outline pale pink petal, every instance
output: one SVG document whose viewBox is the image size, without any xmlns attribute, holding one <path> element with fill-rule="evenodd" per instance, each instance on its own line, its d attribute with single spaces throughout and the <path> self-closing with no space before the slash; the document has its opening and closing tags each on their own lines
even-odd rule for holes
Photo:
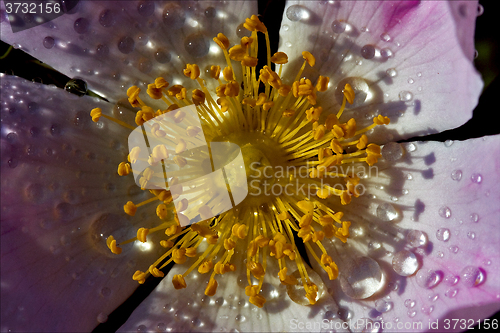
<svg viewBox="0 0 500 333">
<path fill-rule="evenodd" d="M 497 185 L 500 180 L 500 135 L 452 143 L 424 142 L 406 144 L 406 154 L 396 162 L 381 161 L 378 176 L 376 168 L 371 170 L 372 178 L 361 181 L 366 185 L 367 193 L 353 200 L 350 205 L 336 208 L 347 213 L 344 218 L 352 221 L 351 236 L 346 245 L 336 242 L 330 242 L 325 246 L 339 266 L 341 276 L 338 281 L 329 281 L 323 273 L 324 280 L 341 307 L 351 312 L 353 319 L 369 318 L 375 322 L 392 322 L 392 328 L 383 331 L 427 331 L 429 323 L 439 320 L 439 329 L 444 331 L 445 319 L 484 319 L 500 309 L 500 256 L 498 250 L 500 235 L 498 228 L 500 192 Z M 355 300 L 345 294 L 340 285 L 343 269 L 358 256 L 368 256 L 378 263 L 385 276 L 385 283 L 378 293 L 365 300 Z M 415 254 L 419 263 L 418 272 L 408 277 L 399 276 L 393 269 L 393 258 L 396 252 L 407 250 Z M 428 241 L 422 247 L 409 241 L 408 235 L 413 229 L 426 234 Z M 424 326 L 398 327 L 398 323 L 420 323 Z M 464 327 L 456 326 L 457 330 L 463 331 Z"/>
<path fill-rule="evenodd" d="M 220 31 L 235 42 L 242 33 L 237 27 L 247 16 L 256 13 L 257 7 L 255 1 L 217 2 L 184 1 L 180 2 L 164 1 L 151 2 L 139 1 L 79 1 L 76 7 L 68 13 L 40 26 L 19 32 L 13 34 L 7 19 L 1 23 L 3 40 L 18 47 L 72 78 L 80 78 L 87 82 L 91 89 L 109 99 L 118 100 L 124 96 L 128 87 L 135 84 L 151 83 L 157 76 L 162 76 L 172 84 L 185 84 L 189 86 L 196 86 L 181 73 L 187 63 L 197 63 L 203 73 L 210 64 L 225 64 L 222 52 L 212 39 Z"/>
<path fill-rule="evenodd" d="M 97 106 L 104 108 L 104 113 L 111 114 L 109 104 L 86 96 L 78 97 L 56 88 L 1 74 L 1 81 L 1 263 L 1 331 L 46 332 L 90 331 L 130 295 L 138 285 L 131 277 L 136 269 L 148 269 L 138 261 L 138 255 L 148 262 L 157 257 L 156 251 L 143 252 L 133 243 L 123 247 L 122 255 L 114 255 L 107 249 L 105 240 L 111 232 L 118 239 L 133 238 L 137 228 L 133 224 L 142 217 L 129 218 L 123 211 L 123 204 L 128 200 L 139 202 L 145 199 L 136 192 L 133 179 L 119 177 L 116 172 L 117 164 L 126 157 L 128 148 L 122 144 L 129 131 L 109 122 L 96 124 L 91 121 L 88 111 Z M 149 215 L 154 217 L 154 206 Z"/>
<path fill-rule="evenodd" d="M 342 323 L 336 316 L 339 307 L 326 292 L 322 300 L 313 306 L 300 305 L 291 301 L 287 294 L 286 287 L 282 285 L 277 277 L 279 268 L 275 265 L 269 265 L 261 293 L 267 300 L 263 308 L 259 308 L 249 302 L 244 289 L 248 284 L 246 274 L 246 268 L 244 263 L 245 251 L 236 253 L 231 260 L 237 267 L 236 271 L 227 273 L 222 276 L 216 275 L 218 286 L 216 294 L 211 297 L 203 295 L 211 274 L 202 275 L 195 270 L 185 277 L 187 289 L 175 290 L 172 284 L 172 277 L 177 274 L 183 274 L 191 264 L 176 265 L 147 299 L 141 303 L 124 325 L 120 328 L 118 332 L 152 331 L 157 330 L 181 332 L 317 332 L 323 329 L 334 327 L 328 325 L 339 325 L 338 332 L 347 332 L 341 327 Z"/>
<path fill-rule="evenodd" d="M 318 104 L 336 114 L 342 101 L 342 90 L 346 82 L 351 84 L 360 98 L 344 113 L 344 119 L 355 117 L 360 128 L 369 125 L 373 116 L 380 114 L 391 117 L 391 124 L 385 129 L 381 127 L 374 133 L 375 141 L 384 142 L 433 133 L 456 127 L 466 122 L 471 116 L 482 88 L 482 82 L 472 63 L 473 53 L 473 38 L 477 8 L 477 1 L 333 1 L 304 1 L 287 3 L 282 23 L 280 49 L 288 54 L 291 62 L 284 67 L 285 76 L 293 78 L 302 62 L 301 51 L 310 51 L 317 59 L 314 69 L 306 69 L 305 74 L 330 76 L 330 90 L 324 93 L 318 93 Z"/>
</svg>

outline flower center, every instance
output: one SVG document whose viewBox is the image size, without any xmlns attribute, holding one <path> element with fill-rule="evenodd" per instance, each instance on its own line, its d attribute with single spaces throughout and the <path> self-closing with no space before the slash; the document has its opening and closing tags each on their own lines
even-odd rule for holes
<svg viewBox="0 0 500 333">
<path fill-rule="evenodd" d="M 184 273 L 173 276 L 172 283 L 177 290 L 188 287 L 184 278 L 196 268 L 200 274 L 211 274 L 204 294 L 211 297 L 217 292 L 217 275 L 233 274 L 239 264 L 244 266 L 248 283 L 245 292 L 252 304 L 262 307 L 266 301 L 261 292 L 268 265 L 271 259 L 279 266 L 278 278 L 286 286 L 291 299 L 300 304 L 315 304 L 324 292 L 318 276 L 306 265 L 295 244 L 299 238 L 309 254 L 333 280 L 338 277 L 338 267 L 321 242 L 328 238 L 347 242 L 351 222 L 343 220 L 343 212 L 332 209 L 350 203 L 352 198 L 359 196 L 358 186 L 360 181 L 353 168 L 344 170 L 341 166 L 359 164 L 372 166 L 380 156 L 380 146 L 369 144 L 367 134 L 375 126 L 389 123 L 389 118 L 380 115 L 374 118 L 372 126 L 357 130 L 355 119 L 340 122 L 346 103 L 353 103 L 355 95 L 351 85 L 345 84 L 342 104 L 336 114 L 324 111 L 317 103 L 317 94 L 328 90 L 329 78 L 320 76 L 314 85 L 310 79 L 301 76 L 305 66 L 315 66 L 315 57 L 307 51 L 302 53 L 304 62 L 296 76 L 285 83 L 281 73 L 289 58 L 282 51 L 271 56 L 268 30 L 255 15 L 245 21 L 244 27 L 253 33 L 250 37 L 243 37 L 239 44 L 229 48 L 229 41 L 222 33 L 213 38 L 224 54 L 228 67 L 211 66 L 207 72 L 218 84 L 214 91 L 209 91 L 207 82 L 200 78 L 201 71 L 196 64 L 188 64 L 183 73 L 200 86 L 188 95 L 187 89 L 181 85 L 171 86 L 161 76 L 148 86 L 147 93 L 153 102 L 145 103 L 140 96 L 140 89 L 133 85 L 127 92 L 130 104 L 137 109 L 135 120 L 139 133 L 151 134 L 153 144 L 147 149 L 138 146 L 130 147 L 129 159 L 118 166 L 118 174 L 125 176 L 133 172 L 143 190 L 151 193 L 151 198 L 139 203 L 127 202 L 123 210 L 132 217 L 142 205 L 157 203 L 158 225 L 152 228 L 139 228 L 135 238 L 118 243 L 111 235 L 107 239 L 107 246 L 115 255 L 121 252 L 119 245 L 137 241 L 146 243 L 149 233 L 164 232 L 166 237 L 159 243 L 167 251 L 145 271 L 136 271 L 132 278 L 143 284 L 148 275 L 163 277 L 161 269 L 173 261 L 178 264 L 191 263 Z M 217 208 L 220 203 L 216 195 L 198 194 L 194 188 L 186 188 L 179 179 L 197 165 L 207 172 L 214 170 L 214 162 L 205 153 L 185 154 L 202 131 L 211 150 L 220 142 L 235 144 L 240 148 L 246 174 L 225 172 L 224 177 L 232 201 L 237 194 L 231 184 L 246 181 L 249 195 L 236 208 L 218 213 Z M 266 35 L 267 65 L 257 72 L 257 32 Z M 101 109 L 93 109 L 90 114 L 96 123 L 101 116 L 135 131 L 135 127 L 103 114 Z M 194 107 L 201 121 L 200 127 L 183 108 L 189 106 Z M 168 130 L 155 120 L 168 117 L 173 125 Z M 245 253 L 247 263 L 231 261 L 237 253 Z M 230 163 L 236 154 L 223 152 L 221 159 Z M 177 171 L 168 176 L 168 166 L 173 166 Z M 271 69 L 271 62 L 280 67 L 277 72 Z M 223 188 L 226 184 L 222 181 L 213 186 Z M 187 192 L 193 199 L 181 198 Z M 241 72 L 235 70 L 239 61 Z M 137 166 L 147 164 L 144 170 Z"/>
</svg>

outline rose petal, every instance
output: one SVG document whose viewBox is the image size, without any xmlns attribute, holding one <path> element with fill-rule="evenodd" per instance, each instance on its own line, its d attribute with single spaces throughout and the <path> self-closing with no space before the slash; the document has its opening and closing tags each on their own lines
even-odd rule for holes
<svg viewBox="0 0 500 333">
<path fill-rule="evenodd" d="M 318 104 L 337 113 L 342 101 L 342 90 L 346 82 L 352 85 L 359 99 L 352 105 L 348 104 L 343 118 L 355 117 L 360 128 L 370 124 L 373 117 L 379 114 L 391 117 L 391 123 L 385 130 L 381 125 L 371 137 L 379 143 L 420 135 L 435 133 L 461 125 L 469 119 L 482 88 L 480 77 L 472 65 L 473 46 L 473 36 L 477 2 L 463 1 L 450 3 L 442 1 L 414 1 L 390 2 L 374 1 L 318 2 L 305 1 L 301 2 L 288 2 L 282 24 L 280 50 L 286 52 L 292 61 L 284 67 L 284 77 L 293 77 L 303 62 L 301 52 L 306 50 L 315 55 L 317 61 L 313 70 L 307 69 L 304 74 L 330 76 L 330 93 L 318 93 Z"/>
<path fill-rule="evenodd" d="M 500 192 L 497 185 L 500 178 L 500 135 L 445 144 L 437 142 L 407 143 L 407 154 L 384 171 L 381 160 L 381 170 L 371 169 L 373 178 L 362 181 L 367 187 L 367 194 L 354 199 L 350 204 L 339 209 L 347 213 L 344 218 L 352 221 L 351 236 L 346 245 L 335 242 L 326 242 L 325 247 L 336 261 L 342 274 L 342 267 L 357 256 L 368 256 L 376 260 L 384 272 L 386 280 L 385 285 L 378 293 L 366 300 L 354 301 L 344 293 L 338 281 L 326 282 L 341 307 L 345 307 L 351 311 L 354 319 L 364 318 L 393 323 L 383 331 L 427 331 L 429 321 L 434 322 L 439 319 L 439 329 L 446 329 L 444 318 L 467 319 L 478 319 L 487 317 L 500 308 L 500 257 L 497 247 L 500 237 L 498 229 Z M 395 273 L 392 262 L 394 254 L 403 250 L 413 251 L 419 262 L 419 270 L 406 278 Z M 420 247 L 408 242 L 408 233 L 413 230 L 422 231 L 427 235 L 428 243 Z M 386 213 L 390 210 L 383 204 L 392 206 L 397 212 L 393 219 Z M 423 326 L 398 327 L 398 321 L 403 325 L 421 322 Z M 435 272 L 433 285 L 432 279 L 426 280 L 429 270 Z M 476 308 L 484 310 L 479 317 Z M 328 277 L 322 274 L 325 282 Z"/>
<path fill-rule="evenodd" d="M 13 44 L 72 78 L 80 78 L 86 81 L 91 89 L 109 99 L 115 101 L 125 96 L 126 89 L 134 84 L 152 83 L 155 77 L 162 76 L 172 84 L 185 84 L 189 86 L 197 86 L 181 73 L 187 63 L 197 63 L 203 73 L 207 66 L 216 64 L 225 65 L 225 60 L 221 50 L 212 40 L 220 31 L 235 43 L 238 39 L 238 26 L 248 16 L 255 13 L 257 9 L 255 1 L 221 3 L 217 2 L 170 2 L 118 1 L 80 1 L 73 10 L 45 24 L 13 34 L 6 19 L 2 24 L 2 40 Z"/>
<path fill-rule="evenodd" d="M 138 285 L 131 277 L 135 270 L 147 268 L 137 264 L 137 255 L 148 261 L 156 259 L 157 253 L 139 251 L 140 247 L 131 244 L 123 246 L 123 253 L 117 256 L 110 253 L 105 242 L 111 232 L 119 242 L 135 236 L 136 229 L 123 210 L 123 204 L 128 200 L 138 201 L 145 199 L 136 193 L 133 179 L 119 177 L 116 171 L 117 165 L 127 155 L 127 148 L 119 140 L 126 138 L 129 131 L 109 122 L 92 123 L 88 111 L 96 106 L 106 109 L 103 102 L 87 96 L 78 97 L 56 88 L 1 74 L 1 116 L 2 122 L 1 145 L 1 172 L 2 220 L 1 225 L 2 293 L 1 330 L 40 332 L 71 331 L 90 331 L 129 296 Z M 155 217 L 154 211 L 148 215 Z"/>
</svg>

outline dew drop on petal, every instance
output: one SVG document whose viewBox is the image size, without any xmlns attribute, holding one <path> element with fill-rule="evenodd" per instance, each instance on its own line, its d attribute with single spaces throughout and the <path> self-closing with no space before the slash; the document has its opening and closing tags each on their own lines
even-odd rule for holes
<svg viewBox="0 0 500 333">
<path fill-rule="evenodd" d="M 426 233 L 419 230 L 411 230 L 407 235 L 406 239 L 407 239 L 409 245 L 413 247 L 422 247 L 426 246 L 428 242 L 428 238 Z"/>
<path fill-rule="evenodd" d="M 286 287 L 287 293 L 291 300 L 296 303 L 302 305 L 309 305 L 310 303 L 306 296 L 306 292 L 304 287 L 300 273 L 297 269 L 291 274 L 300 282 L 296 285 L 287 285 Z M 306 270 L 311 282 L 315 284 L 318 288 L 316 300 L 320 300 L 319 299 L 326 294 L 326 288 L 319 275 L 313 270 L 306 266 Z"/>
<path fill-rule="evenodd" d="M 484 12 L 484 8 L 480 3 L 478 6 L 477 12 L 477 16 L 481 16 Z"/>
<path fill-rule="evenodd" d="M 378 312 L 383 313 L 385 313 L 391 310 L 393 306 L 393 302 L 387 301 L 383 299 L 380 299 L 375 302 L 375 308 Z"/>
<path fill-rule="evenodd" d="M 434 308 L 434 306 L 430 305 L 432 306 L 423 306 L 421 309 L 422 313 L 426 314 L 424 315 L 429 315 L 433 312 Z"/>
<path fill-rule="evenodd" d="M 456 181 L 460 181 L 462 177 L 462 171 L 458 169 L 453 171 L 452 170 L 451 176 L 452 180 Z"/>
<path fill-rule="evenodd" d="M 388 42 L 392 39 L 391 38 L 387 33 L 382 33 L 380 36 L 380 39 L 383 41 Z"/>
<path fill-rule="evenodd" d="M 405 276 L 409 276 L 413 274 L 418 270 L 419 264 L 415 254 L 407 250 L 403 250 L 396 253 L 393 258 L 392 262 L 392 266 L 394 270 L 398 275 Z"/>
<path fill-rule="evenodd" d="M 411 92 L 407 91 L 401 91 L 399 94 L 399 99 L 404 102 L 408 102 L 412 100 L 413 98 L 413 94 Z"/>
<path fill-rule="evenodd" d="M 345 294 L 354 299 L 364 299 L 373 295 L 383 287 L 383 275 L 382 270 L 377 262 L 371 258 L 367 257 L 360 257 L 349 262 L 349 267 L 343 268 L 339 277 L 340 281 L 340 285 Z"/>
<path fill-rule="evenodd" d="M 43 39 L 43 46 L 48 49 L 50 49 L 55 45 L 55 41 L 53 37 L 48 36 Z"/>
<path fill-rule="evenodd" d="M 405 307 L 409 308 L 413 308 L 415 306 L 416 302 L 414 300 L 410 299 L 406 299 L 404 303 Z"/>
<path fill-rule="evenodd" d="M 441 228 L 436 231 L 436 238 L 441 241 L 445 242 L 449 240 L 450 238 L 450 230 L 446 228 Z"/>
<path fill-rule="evenodd" d="M 119 40 L 117 45 L 120 52 L 124 54 L 128 54 L 132 52 L 135 48 L 135 43 L 133 39 L 131 37 L 127 36 L 125 37 L 123 37 Z"/>
<path fill-rule="evenodd" d="M 480 268 L 473 266 L 467 266 L 462 270 L 460 274 L 462 283 L 469 288 L 477 286 L 483 283 L 485 279 L 485 274 Z"/>
<path fill-rule="evenodd" d="M 445 283 L 449 285 L 450 286 L 456 285 L 459 281 L 459 277 L 458 276 L 450 275 L 445 278 Z"/>
<path fill-rule="evenodd" d="M 86 82 L 80 79 L 70 79 L 66 84 L 64 88 L 67 91 L 78 96 L 82 96 L 86 94 L 87 92 L 87 86 Z"/>
<path fill-rule="evenodd" d="M 109 54 L 109 49 L 107 45 L 103 44 L 99 44 L 96 48 L 96 53 L 95 53 L 98 58 L 102 59 L 106 58 Z"/>
<path fill-rule="evenodd" d="M 472 240 L 474 240 L 476 236 L 474 232 L 470 231 L 467 233 L 467 237 Z"/>
<path fill-rule="evenodd" d="M 183 9 L 178 3 L 168 2 L 164 8 L 163 15 L 163 22 L 167 28 L 172 29 L 177 29 L 181 28 L 184 24 L 185 20 L 185 13 Z"/>
<path fill-rule="evenodd" d="M 74 30 L 79 34 L 83 34 L 87 32 L 88 32 L 90 25 L 89 21 L 87 19 L 83 18 L 78 18 L 74 23 Z"/>
<path fill-rule="evenodd" d="M 476 223 L 479 221 L 479 217 L 477 213 L 471 213 L 469 217 L 471 222 Z"/>
<path fill-rule="evenodd" d="M 402 147 L 399 143 L 393 142 L 389 142 L 382 147 L 381 152 L 381 153 L 385 160 L 392 162 L 399 160 L 403 155 L 404 151 Z"/>
<path fill-rule="evenodd" d="M 202 33 L 195 33 L 186 37 L 184 44 L 185 50 L 192 56 L 196 58 L 202 57 L 208 54 L 210 44 L 209 43 L 208 39 L 204 37 Z"/>
<path fill-rule="evenodd" d="M 332 22 L 331 27 L 334 33 L 340 34 L 338 33 L 343 33 L 346 29 L 347 24 L 345 22 L 337 20 L 336 20 Z"/>
<path fill-rule="evenodd" d="M 367 44 L 361 48 L 361 54 L 363 58 L 368 59 L 372 59 L 375 55 L 375 47 L 372 45 Z"/>
<path fill-rule="evenodd" d="M 448 248 L 450 252 L 455 253 L 455 254 L 458 253 L 459 249 L 458 246 L 453 245 Z"/>
<path fill-rule="evenodd" d="M 100 312 L 97 316 L 97 320 L 99 323 L 103 323 L 107 322 L 108 318 L 108 315 L 104 314 L 106 313 Z"/>
<path fill-rule="evenodd" d="M 449 298 L 454 298 L 458 293 L 458 289 L 454 288 L 452 288 L 448 289 L 445 293 L 445 296 Z"/>
<path fill-rule="evenodd" d="M 143 1 L 145 0 L 141 1 L 138 4 L 137 10 L 140 15 L 146 17 L 150 16 L 154 13 L 155 7 L 155 3 L 151 1 Z"/>
<path fill-rule="evenodd" d="M 436 286 L 441 282 L 442 278 L 442 273 L 438 271 L 432 270 L 428 269 L 430 270 L 421 270 L 417 273 L 416 277 L 416 281 L 419 286 L 423 288 L 430 289 Z"/>
<path fill-rule="evenodd" d="M 292 5 L 287 8 L 286 12 L 286 16 L 289 20 L 294 22 L 309 18 L 309 14 L 307 10 L 302 6 L 298 5 Z"/>
<path fill-rule="evenodd" d="M 397 75 L 397 70 L 394 68 L 390 68 L 386 70 L 386 74 L 390 77 L 396 77 Z"/>
<path fill-rule="evenodd" d="M 382 58 L 389 58 L 393 56 L 393 53 L 391 49 L 387 48 L 384 48 L 380 50 L 380 54 Z"/>
<path fill-rule="evenodd" d="M 482 175 L 478 173 L 475 173 L 471 175 L 471 178 L 472 182 L 477 183 L 475 184 L 480 184 L 482 181 Z"/>
<path fill-rule="evenodd" d="M 399 217 L 399 213 L 393 205 L 389 203 L 383 203 L 378 206 L 376 211 L 377 217 L 384 221 L 392 221 L 398 218 Z"/>
<path fill-rule="evenodd" d="M 162 49 L 157 49 L 154 55 L 156 61 L 160 63 L 166 63 L 170 61 L 171 59 L 171 54 L 166 51 Z"/>
<path fill-rule="evenodd" d="M 440 216 L 447 219 L 450 218 L 452 213 L 451 212 L 450 208 L 449 208 L 446 206 L 442 206 L 439 210 L 438 212 Z"/>
<path fill-rule="evenodd" d="M 455 141 L 451 140 L 446 140 L 444 143 L 444 144 L 446 147 L 450 147 L 453 143 Z"/>
<path fill-rule="evenodd" d="M 241 23 L 241 24 L 237 26 L 236 31 L 236 35 L 240 38 L 247 37 L 251 36 L 251 32 L 245 28 L 244 27 L 243 23 Z"/>
<path fill-rule="evenodd" d="M 106 9 L 102 11 L 99 16 L 99 23 L 104 27 L 111 27 L 116 23 L 114 15 L 112 11 L 108 9 Z"/>
</svg>

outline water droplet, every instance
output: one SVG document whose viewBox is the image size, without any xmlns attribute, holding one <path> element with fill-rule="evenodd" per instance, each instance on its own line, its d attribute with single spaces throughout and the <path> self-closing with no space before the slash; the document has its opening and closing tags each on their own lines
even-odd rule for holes
<svg viewBox="0 0 500 333">
<path fill-rule="evenodd" d="M 382 271 L 378 263 L 370 257 L 361 257 L 349 260 L 348 267 L 341 269 L 342 273 L 339 277 L 340 281 L 340 285 L 345 294 L 354 299 L 364 299 L 373 295 L 381 289 L 384 283 L 382 278 L 383 276 Z"/>
<path fill-rule="evenodd" d="M 476 236 L 476 234 L 474 232 L 470 231 L 467 233 L 467 237 L 472 240 L 474 240 Z"/>
<path fill-rule="evenodd" d="M 281 28 L 285 31 L 288 31 L 289 30 L 289 26 L 285 24 L 284 26 L 283 24 Z"/>
<path fill-rule="evenodd" d="M 99 23 L 104 27 L 111 27 L 116 23 L 114 15 L 112 11 L 108 9 L 106 9 L 102 11 L 99 16 Z"/>
<path fill-rule="evenodd" d="M 291 300 L 296 303 L 302 305 L 309 305 L 310 303 L 306 296 L 306 292 L 304 288 L 301 276 L 298 269 L 291 274 L 300 282 L 296 285 L 287 285 L 286 287 L 287 293 Z M 316 284 L 318 290 L 316 300 L 320 300 L 319 299 L 326 294 L 326 289 L 319 275 L 313 270 L 306 266 L 306 270 L 312 283 Z"/>
<path fill-rule="evenodd" d="M 89 21 L 87 19 L 83 18 L 78 18 L 74 23 L 74 30 L 79 34 L 83 34 L 87 32 L 88 32 L 90 25 Z"/>
<path fill-rule="evenodd" d="M 423 288 L 431 289 L 432 288 L 436 286 L 441 282 L 442 278 L 442 273 L 438 271 L 430 270 L 421 270 L 417 273 L 416 278 L 417 284 Z"/>
<path fill-rule="evenodd" d="M 138 332 L 147 332 L 147 327 L 144 325 L 139 325 L 136 330 Z"/>
<path fill-rule="evenodd" d="M 409 78 L 407 82 L 410 84 L 413 84 L 414 82 L 415 81 L 411 78 Z"/>
<path fill-rule="evenodd" d="M 410 246 L 415 247 L 421 247 L 426 246 L 428 242 L 428 238 L 426 233 L 419 230 L 413 230 L 408 233 L 406 238 Z"/>
<path fill-rule="evenodd" d="M 134 231 L 129 224 L 126 218 L 113 214 L 103 214 L 93 221 L 89 228 L 88 234 L 93 245 L 93 248 L 109 257 L 116 258 L 116 255 L 111 253 L 106 244 L 106 240 L 111 234 L 119 242 L 120 240 L 124 240 L 135 237 Z M 130 250 L 133 245 L 133 243 L 122 246 L 122 254 Z"/>
<path fill-rule="evenodd" d="M 78 96 L 82 96 L 86 94 L 87 90 L 87 86 L 86 82 L 80 79 L 70 79 L 66 84 L 64 88 L 67 91 Z"/>
<path fill-rule="evenodd" d="M 395 68 L 391 68 L 386 70 L 386 74 L 390 77 L 396 77 L 397 75 L 397 70 Z"/>
<path fill-rule="evenodd" d="M 476 223 L 479 221 L 479 217 L 477 213 L 471 213 L 469 217 L 471 222 Z"/>
<path fill-rule="evenodd" d="M 440 216 L 447 219 L 450 218 L 452 213 L 451 212 L 450 208 L 449 208 L 446 206 L 442 206 L 439 210 L 438 212 Z"/>
<path fill-rule="evenodd" d="M 399 213 L 393 205 L 389 203 L 382 203 L 384 204 L 380 204 L 377 208 L 376 213 L 379 218 L 384 221 L 392 221 L 398 218 L 399 217 Z"/>
<path fill-rule="evenodd" d="M 436 231 L 436 238 L 441 241 L 445 242 L 449 240 L 450 238 L 450 230 L 446 228 L 441 228 Z"/>
<path fill-rule="evenodd" d="M 458 293 L 458 289 L 452 288 L 448 289 L 445 293 L 445 296 L 449 298 L 454 298 Z"/>
<path fill-rule="evenodd" d="M 202 33 L 195 33 L 186 37 L 184 44 L 185 50 L 192 56 L 196 58 L 202 57 L 208 54 L 210 44 L 209 43 L 208 39 L 204 37 Z"/>
<path fill-rule="evenodd" d="M 334 33 L 340 34 L 338 33 L 343 33 L 346 29 L 347 24 L 343 21 L 335 20 L 334 22 L 333 20 L 331 27 Z"/>
<path fill-rule="evenodd" d="M 135 43 L 133 39 L 131 37 L 127 36 L 126 37 L 122 37 L 118 42 L 118 48 L 120 52 L 124 54 L 128 54 L 132 52 L 135 48 Z"/>
<path fill-rule="evenodd" d="M 385 160 L 392 162 L 399 160 L 403 155 L 404 151 L 402 147 L 399 143 L 393 142 L 389 142 L 382 147 L 381 152 L 381 153 Z"/>
<path fill-rule="evenodd" d="M 409 172 L 406 176 L 406 179 L 411 180 L 413 179 L 413 175 L 410 173 Z"/>
<path fill-rule="evenodd" d="M 418 270 L 419 264 L 415 254 L 407 250 L 403 250 L 396 253 L 393 258 L 392 262 L 392 266 L 394 270 L 398 275 L 405 276 L 409 276 L 413 274 Z"/>
<path fill-rule="evenodd" d="M 425 315 L 430 315 L 430 313 L 432 313 L 434 309 L 434 306 L 423 306 L 421 309 L 422 313 L 427 314 Z"/>
<path fill-rule="evenodd" d="M 292 5 L 287 8 L 286 12 L 286 16 L 289 20 L 294 22 L 309 18 L 309 14 L 307 10 L 307 9 L 302 6 L 298 5 Z"/>
<path fill-rule="evenodd" d="M 444 143 L 444 144 L 446 147 L 450 147 L 453 143 L 455 141 L 451 140 L 446 140 Z"/>
<path fill-rule="evenodd" d="M 382 33 L 380 36 L 380 39 L 383 41 L 388 42 L 392 39 L 391 38 L 387 33 Z"/>
<path fill-rule="evenodd" d="M 408 102 L 412 100 L 413 98 L 413 94 L 411 92 L 407 91 L 401 91 L 399 94 L 399 99 L 404 102 Z"/>
<path fill-rule="evenodd" d="M 215 8 L 213 7 L 207 7 L 205 10 L 204 15 L 205 13 L 205 17 L 210 18 L 210 19 L 216 17 L 217 12 Z"/>
<path fill-rule="evenodd" d="M 416 313 L 416 311 L 414 310 L 409 310 L 407 313 L 407 315 L 411 318 L 415 317 Z"/>
<path fill-rule="evenodd" d="M 100 312 L 97 316 L 97 320 L 99 323 L 103 323 L 107 322 L 108 318 L 108 315 L 104 314 L 106 313 Z"/>
<path fill-rule="evenodd" d="M 148 1 L 142 0 L 144 1 L 140 1 L 137 8 L 138 12 L 141 16 L 147 17 L 152 15 L 154 13 L 155 7 L 155 3 L 150 1 Z"/>
<path fill-rule="evenodd" d="M 417 150 L 417 145 L 415 143 L 412 142 L 404 144 L 404 147 L 407 152 L 413 152 Z"/>
<path fill-rule="evenodd" d="M 164 323 L 158 323 L 157 325 L 157 329 L 159 332 L 163 332 L 167 330 L 167 325 Z"/>
<path fill-rule="evenodd" d="M 369 45 L 369 44 L 362 47 L 361 52 L 362 57 L 366 59 L 372 59 L 375 55 L 375 48 L 373 45 Z"/>
<path fill-rule="evenodd" d="M 338 103 L 342 104 L 344 96 L 342 91 L 347 83 L 350 84 L 355 93 L 355 97 L 352 105 L 347 102 L 346 108 L 354 108 L 366 105 L 372 100 L 375 95 L 375 91 L 371 90 L 366 80 L 360 77 L 348 77 L 341 80 L 337 85 L 335 93 L 335 97 Z"/>
<path fill-rule="evenodd" d="M 458 246 L 451 246 L 448 248 L 450 252 L 455 253 L 455 254 L 458 253 L 459 249 Z"/>
<path fill-rule="evenodd" d="M 452 180 L 459 181 L 461 180 L 462 176 L 462 171 L 460 170 L 454 170 L 453 172 L 452 170 L 451 176 Z"/>
<path fill-rule="evenodd" d="M 185 12 L 179 4 L 175 3 L 169 3 L 164 7 L 163 16 L 163 23 L 170 29 L 177 29 L 181 28 L 184 24 L 185 20 Z"/>
<path fill-rule="evenodd" d="M 445 278 L 446 285 L 447 284 L 451 286 L 456 285 L 458 283 L 459 279 L 459 277 L 458 276 L 450 275 Z"/>
<path fill-rule="evenodd" d="M 237 316 L 236 314 L 235 320 L 238 322 L 243 322 L 247 319 L 246 318 L 244 315 L 238 314 Z"/>
<path fill-rule="evenodd" d="M 393 55 L 393 53 L 391 49 L 387 48 L 383 48 L 380 50 L 380 54 L 382 58 L 387 58 L 385 59 L 392 57 Z"/>
<path fill-rule="evenodd" d="M 410 299 L 406 299 L 404 303 L 404 305 L 408 308 L 413 308 L 415 306 L 416 302 L 414 300 Z"/>
<path fill-rule="evenodd" d="M 384 299 L 380 299 L 375 302 L 375 309 L 379 312 L 383 313 L 387 312 L 391 310 L 393 306 L 393 303 L 388 301 L 382 300 Z"/>
<path fill-rule="evenodd" d="M 55 45 L 55 41 L 53 37 L 48 36 L 43 39 L 43 46 L 48 49 L 50 49 Z"/>
<path fill-rule="evenodd" d="M 467 266 L 461 271 L 460 275 L 462 279 L 462 283 L 469 288 L 477 286 L 483 283 L 485 279 L 485 275 L 483 271 L 479 268 L 474 266 Z"/>
<path fill-rule="evenodd" d="M 224 298 L 222 297 L 220 297 L 215 300 L 215 304 L 218 306 L 222 306 L 224 303 Z"/>
<path fill-rule="evenodd" d="M 239 38 L 246 37 L 244 36 L 248 37 L 251 36 L 251 32 L 245 28 L 244 27 L 242 22 L 236 29 L 236 33 Z"/>
<path fill-rule="evenodd" d="M 475 173 L 471 175 L 471 178 L 472 182 L 479 184 L 482 182 L 482 175 L 477 173 Z"/>
<path fill-rule="evenodd" d="M 484 7 L 480 4 L 478 4 L 477 12 L 477 16 L 481 16 L 484 12 Z"/>
<path fill-rule="evenodd" d="M 96 48 L 96 56 L 101 59 L 106 58 L 109 54 L 109 50 L 108 46 L 103 44 L 99 44 Z"/>
</svg>

